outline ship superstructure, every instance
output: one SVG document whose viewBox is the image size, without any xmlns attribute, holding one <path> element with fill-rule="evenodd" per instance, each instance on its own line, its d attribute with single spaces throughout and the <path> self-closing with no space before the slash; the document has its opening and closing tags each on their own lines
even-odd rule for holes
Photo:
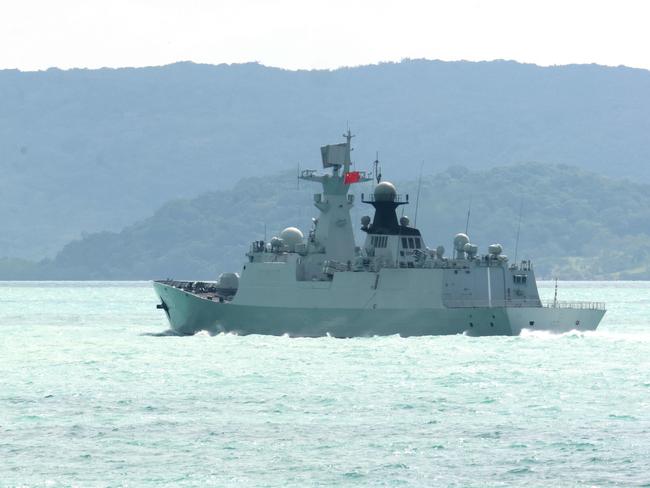
<svg viewBox="0 0 650 488">
<path fill-rule="evenodd" d="M 606 311 L 603 303 L 541 303 L 532 266 L 529 261 L 510 263 L 499 244 L 490 245 L 483 255 L 464 232 L 454 236 L 452 256 L 446 257 L 443 245 L 430 250 L 418 229 L 412 226 L 407 217 L 397 218 L 397 208 L 409 202 L 408 195 L 399 195 L 394 185 L 378 178 L 372 195 L 362 195 L 362 202 L 374 207 L 374 217 L 365 216 L 360 220 L 365 239 L 361 246 L 356 246 L 350 215 L 355 195 L 348 193 L 352 184 L 371 180 L 371 174 L 351 169 L 351 135 L 348 130 L 345 143 L 321 147 L 323 173 L 305 169 L 298 177 L 321 185 L 322 191 L 314 195 L 314 205 L 320 212 L 306 238 L 296 227 L 289 227 L 268 242 L 253 241 L 240 274 L 224 273 L 216 283 L 156 281 L 154 286 L 174 331 L 190 335 L 200 330 L 315 337 L 327 335 L 345 337 L 399 334 L 403 336 L 465 333 L 472 335 L 517 335 L 524 329 L 557 331 L 594 330 Z"/>
</svg>

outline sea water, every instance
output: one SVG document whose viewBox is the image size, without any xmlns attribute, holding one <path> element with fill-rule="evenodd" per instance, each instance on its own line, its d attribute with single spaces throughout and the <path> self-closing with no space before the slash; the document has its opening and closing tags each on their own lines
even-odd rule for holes
<svg viewBox="0 0 650 488">
<path fill-rule="evenodd" d="M 294 339 L 283 337 L 196 334 L 192 337 L 158 335 L 168 328 L 149 283 L 0 283 L 0 486 L 84 487 L 239 486 L 650 486 L 650 282 L 559 283 L 559 299 L 606 301 L 609 309 L 597 332 L 555 335 L 531 331 L 518 337 L 399 337 Z M 553 284 L 541 283 L 540 291 L 544 298 L 553 298 Z"/>
</svg>

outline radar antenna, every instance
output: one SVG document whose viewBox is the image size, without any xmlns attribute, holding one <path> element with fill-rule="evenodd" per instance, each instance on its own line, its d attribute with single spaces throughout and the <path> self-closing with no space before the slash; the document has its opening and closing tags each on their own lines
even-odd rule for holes
<svg viewBox="0 0 650 488">
<path fill-rule="evenodd" d="M 374 162 L 373 161 L 375 177 L 376 178 L 377 184 L 379 184 L 381 180 L 381 170 L 379 160 L 379 154 L 377 150 L 376 154 L 376 158 Z"/>
</svg>

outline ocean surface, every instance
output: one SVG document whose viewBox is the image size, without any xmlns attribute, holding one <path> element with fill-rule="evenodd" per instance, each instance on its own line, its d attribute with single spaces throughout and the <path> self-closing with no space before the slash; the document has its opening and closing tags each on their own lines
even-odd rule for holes
<svg viewBox="0 0 650 488">
<path fill-rule="evenodd" d="M 650 282 L 602 282 L 560 283 L 559 299 L 605 301 L 609 309 L 598 332 L 555 335 L 531 331 L 518 337 L 471 338 L 466 336 L 403 338 L 397 336 L 353 339 L 295 339 L 280 337 L 199 334 L 192 337 L 161 335 L 168 327 L 149 283 L 116 282 L 8 283 L 0 283 L 0 486 L 66 487 L 257 486 L 272 487 L 303 486 L 546 486 L 650 486 Z M 540 283 L 542 297 L 553 298 L 552 283 Z"/>
</svg>

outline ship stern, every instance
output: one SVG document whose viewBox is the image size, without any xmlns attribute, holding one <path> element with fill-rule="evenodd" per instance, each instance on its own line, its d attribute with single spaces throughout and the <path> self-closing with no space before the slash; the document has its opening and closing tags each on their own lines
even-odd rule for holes
<svg viewBox="0 0 650 488">
<path fill-rule="evenodd" d="M 596 330 L 606 312 L 605 305 L 601 303 L 589 302 L 551 302 L 539 307 L 514 307 L 506 309 L 513 335 L 518 335 L 523 330 L 537 330 L 555 333 L 565 333 L 573 330 L 582 331 L 591 331 Z"/>
</svg>

